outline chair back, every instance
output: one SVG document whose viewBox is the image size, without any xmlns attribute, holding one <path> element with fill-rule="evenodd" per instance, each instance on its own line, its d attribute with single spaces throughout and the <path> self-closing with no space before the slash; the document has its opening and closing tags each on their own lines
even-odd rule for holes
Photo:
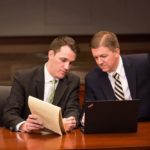
<svg viewBox="0 0 150 150">
<path fill-rule="evenodd" d="M 3 114 L 3 110 L 7 101 L 7 99 L 10 93 L 11 87 L 12 86 L 0 86 L 0 126 L 3 126 L 2 120 Z"/>
</svg>

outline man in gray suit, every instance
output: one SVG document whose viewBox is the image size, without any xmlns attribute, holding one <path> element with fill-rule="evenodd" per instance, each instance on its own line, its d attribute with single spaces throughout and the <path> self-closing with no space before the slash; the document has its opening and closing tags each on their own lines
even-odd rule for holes
<svg viewBox="0 0 150 150">
<path fill-rule="evenodd" d="M 92 54 L 97 64 L 97 66 L 88 73 L 85 78 L 85 100 L 98 100 L 96 101 L 118 99 L 118 96 L 116 97 L 114 73 L 118 73 L 120 77 L 120 81 L 123 89 L 124 96 L 124 100 L 140 99 L 141 101 L 139 111 L 139 118 L 138 116 L 139 121 L 141 121 L 150 120 L 150 59 L 148 54 L 136 54 L 121 56 L 120 53 L 120 48 L 119 43 L 117 37 L 114 33 L 107 31 L 101 31 L 96 33 L 93 37 L 91 41 L 91 48 Z M 119 89 L 117 89 L 119 94 L 121 97 L 121 93 Z"/>
<path fill-rule="evenodd" d="M 66 36 L 61 36 L 56 38 L 51 42 L 50 47 L 48 53 L 48 61 L 42 66 L 36 67 L 31 69 L 19 71 L 15 75 L 11 91 L 7 104 L 4 110 L 3 122 L 6 127 L 13 131 L 20 131 L 29 133 L 40 130 L 44 128 L 42 123 L 35 114 L 31 114 L 28 105 L 28 96 L 30 95 L 48 102 L 49 95 L 49 91 L 51 91 L 51 79 L 56 81 L 54 98 L 53 99 L 53 104 L 61 107 L 62 109 L 63 123 L 66 131 L 70 131 L 76 127 L 78 123 L 79 111 L 80 107 L 79 106 L 79 93 L 80 81 L 78 77 L 70 73 L 69 72 L 72 63 L 74 62 L 79 51 L 74 39 L 70 37 Z"/>
</svg>

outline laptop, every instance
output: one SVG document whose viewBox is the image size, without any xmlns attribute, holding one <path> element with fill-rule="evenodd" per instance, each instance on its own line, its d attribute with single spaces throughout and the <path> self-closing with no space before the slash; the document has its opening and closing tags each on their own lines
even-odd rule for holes
<svg viewBox="0 0 150 150">
<path fill-rule="evenodd" d="M 81 127 L 81 131 L 84 133 L 108 133 L 135 132 L 137 131 L 137 124 L 138 116 L 139 104 L 140 100 L 127 100 L 123 101 L 111 100 L 103 101 L 85 101 L 85 111 L 84 124 L 82 123 Z"/>
</svg>

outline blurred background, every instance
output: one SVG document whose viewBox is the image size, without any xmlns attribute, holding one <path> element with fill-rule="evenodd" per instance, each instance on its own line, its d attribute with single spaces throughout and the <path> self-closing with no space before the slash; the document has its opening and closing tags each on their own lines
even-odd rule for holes
<svg viewBox="0 0 150 150">
<path fill-rule="evenodd" d="M 49 45 L 53 38 L 59 35 L 68 35 L 74 37 L 78 43 L 81 51 L 78 58 L 71 71 L 80 76 L 81 84 L 84 84 L 84 76 L 95 64 L 90 51 L 89 44 L 91 38 L 94 33 L 101 30 L 108 30 L 116 33 L 120 42 L 121 50 L 122 54 L 139 53 L 150 53 L 150 1 L 148 0 L 77 0 L 31 0 L 27 1 L 23 0 L 6 0 L 4 1 L 0 1 L 0 85 L 11 85 L 14 73 L 19 69 L 29 68 L 46 62 Z"/>
</svg>

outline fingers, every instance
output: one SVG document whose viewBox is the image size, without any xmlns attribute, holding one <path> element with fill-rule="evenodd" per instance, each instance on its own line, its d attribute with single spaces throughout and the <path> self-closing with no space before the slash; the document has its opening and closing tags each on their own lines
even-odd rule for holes
<svg viewBox="0 0 150 150">
<path fill-rule="evenodd" d="M 43 126 L 42 120 L 37 116 L 38 115 L 33 114 L 29 115 L 26 121 L 29 123 L 41 126 L 42 124 Z"/>
<path fill-rule="evenodd" d="M 43 124 L 40 118 L 36 115 L 32 115 L 34 114 L 31 115 L 30 114 L 25 122 L 20 128 L 22 132 L 28 132 L 29 133 L 40 130 L 44 128 Z"/>
<path fill-rule="evenodd" d="M 27 132 L 29 133 L 38 131 L 44 128 L 43 124 L 41 120 L 37 115 L 33 114 L 29 115 L 26 121 L 21 125 L 20 130 L 23 132 Z M 63 119 L 63 123 L 64 127 L 67 132 L 73 130 L 76 126 L 76 121 L 75 117 L 71 116 L 72 117 L 64 118 Z"/>
<path fill-rule="evenodd" d="M 66 131 L 69 131 L 73 130 L 76 126 L 76 121 L 75 117 L 71 116 L 72 117 L 64 118 L 63 117 L 63 121 L 64 127 Z"/>
</svg>

